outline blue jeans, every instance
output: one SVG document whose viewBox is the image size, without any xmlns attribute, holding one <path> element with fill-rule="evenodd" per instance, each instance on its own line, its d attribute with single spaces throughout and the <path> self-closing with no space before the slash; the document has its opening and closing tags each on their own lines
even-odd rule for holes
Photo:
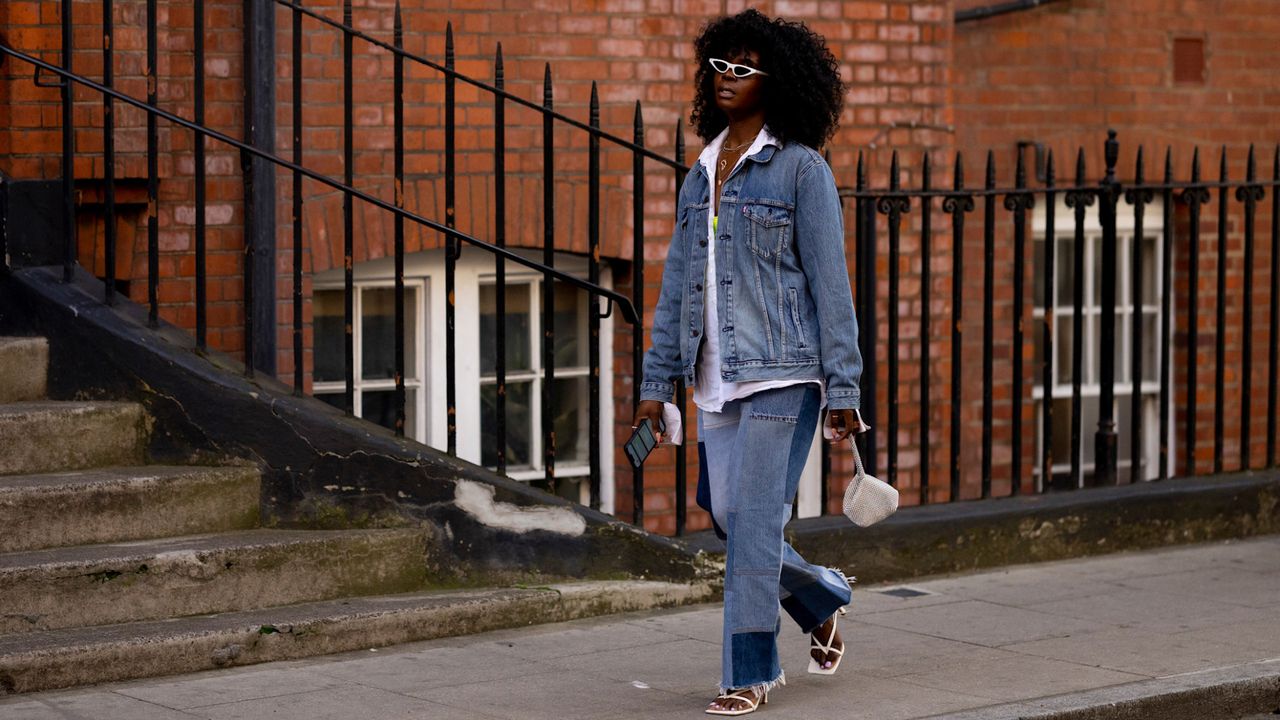
<svg viewBox="0 0 1280 720">
<path fill-rule="evenodd" d="M 725 577 L 721 692 L 749 687 L 766 690 L 782 678 L 776 639 L 781 629 L 780 604 L 805 633 L 810 633 L 851 600 L 851 588 L 836 571 L 808 563 L 783 537 L 783 528 L 791 516 L 792 504 L 819 418 L 819 390 L 811 383 L 764 391 L 725 405 L 721 413 L 698 412 L 700 471 L 697 502 L 712 514 L 716 535 L 726 540 L 727 551 Z"/>
</svg>

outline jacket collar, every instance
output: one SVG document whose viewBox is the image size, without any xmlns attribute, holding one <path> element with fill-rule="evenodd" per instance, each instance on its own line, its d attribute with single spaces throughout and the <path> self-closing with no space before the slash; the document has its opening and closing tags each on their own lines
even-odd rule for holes
<svg viewBox="0 0 1280 720">
<path fill-rule="evenodd" d="M 765 123 L 753 142 L 744 161 L 768 162 L 776 150 L 781 149 L 785 143 L 770 132 L 769 127 Z M 696 164 L 696 168 L 710 184 L 710 178 L 706 168 L 714 162 L 727 136 L 729 129 L 727 125 L 703 150 Z"/>
</svg>

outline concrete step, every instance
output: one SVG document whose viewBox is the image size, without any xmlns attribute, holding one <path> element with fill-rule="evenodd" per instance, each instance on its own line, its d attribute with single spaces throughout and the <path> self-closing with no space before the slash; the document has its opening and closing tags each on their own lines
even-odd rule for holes
<svg viewBox="0 0 1280 720">
<path fill-rule="evenodd" d="M 144 412 L 141 404 L 125 402 L 63 402 L 42 401 L 0 404 L 0 475 L 31 474 L 143 463 L 147 432 Z"/>
<path fill-rule="evenodd" d="M 543 587 L 443 591 L 339 600 L 173 620 L 0 636 L 0 694 L 20 693 L 135 678 L 157 676 L 389 646 L 393 644 L 616 613 L 688 604 L 718 599 L 718 587 L 712 582 L 689 584 L 643 581 L 574 582 Z"/>
<path fill-rule="evenodd" d="M 46 388 L 48 361 L 48 344 L 44 338 L 32 337 L 0 337 L 0 403 L 8 403 L 43 399 L 46 395 Z"/>
<path fill-rule="evenodd" d="M 124 543 L 79 546 L 0 555 L 0 633 L 29 632 L 235 611 L 343 597 L 407 591 L 422 587 L 426 577 L 426 535 L 419 529 L 323 531 L 256 530 Z"/>
<path fill-rule="evenodd" d="M 255 467 L 197 467 L 144 466 L 100 469 L 32 475 L 0 476 L 0 527 L 7 529 L 0 536 L 0 554 L 47 548 L 210 533 L 255 528 L 259 519 L 260 474 Z"/>
</svg>

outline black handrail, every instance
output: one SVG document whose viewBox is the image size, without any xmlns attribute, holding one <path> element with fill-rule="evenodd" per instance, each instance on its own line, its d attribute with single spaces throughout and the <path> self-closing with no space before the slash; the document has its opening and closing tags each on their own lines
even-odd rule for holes
<svg viewBox="0 0 1280 720">
<path fill-rule="evenodd" d="M 637 316 L 634 305 L 622 294 L 528 259 L 514 251 L 491 244 L 465 233 L 398 207 L 391 203 L 302 166 L 251 146 L 217 131 L 204 127 L 130 96 L 102 85 L 78 74 L 68 72 L 59 67 L 0 43 L 0 53 L 28 63 L 45 71 L 51 72 L 148 113 L 272 163 L 280 167 L 296 172 L 336 190 L 346 193 L 394 214 L 417 223 L 524 266 L 550 275 L 558 281 L 564 282 L 616 303 L 624 319 L 630 324 L 636 324 Z"/>
</svg>

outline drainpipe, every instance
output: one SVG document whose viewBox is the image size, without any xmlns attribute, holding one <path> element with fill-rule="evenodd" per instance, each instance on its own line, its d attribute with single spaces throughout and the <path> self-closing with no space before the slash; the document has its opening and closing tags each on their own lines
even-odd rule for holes
<svg viewBox="0 0 1280 720">
<path fill-rule="evenodd" d="M 1055 0 L 1010 0 L 1012 1 L 957 11 L 955 15 L 955 22 L 959 23 L 984 19 L 1000 15 L 1028 10 L 1057 1 Z"/>
<path fill-rule="evenodd" d="M 242 160 L 244 183 L 244 226 L 246 249 L 252 249 L 251 311 L 253 324 L 252 357 L 245 360 L 257 370 L 274 377 L 276 373 L 276 302 L 275 237 L 276 233 L 275 170 L 272 164 L 260 158 L 250 156 Z M 247 143 L 265 152 L 274 153 L 275 117 L 275 14 L 271 0 L 244 0 L 243 11 L 244 23 L 244 138 Z"/>
</svg>

